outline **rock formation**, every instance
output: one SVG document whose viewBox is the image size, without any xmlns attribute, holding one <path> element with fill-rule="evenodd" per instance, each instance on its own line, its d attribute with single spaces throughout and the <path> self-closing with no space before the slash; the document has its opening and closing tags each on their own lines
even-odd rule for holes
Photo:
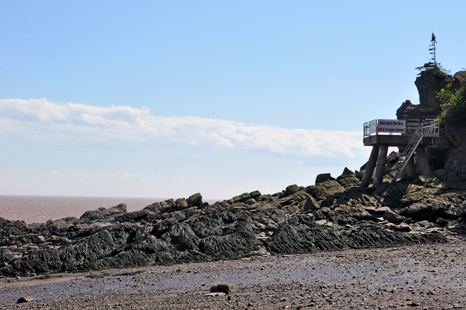
<svg viewBox="0 0 466 310">
<path fill-rule="evenodd" d="M 441 126 L 440 136 L 434 145 L 426 147 L 426 153 L 432 170 L 437 178 L 449 184 L 454 188 L 463 188 L 462 182 L 466 181 L 466 146 L 466 125 L 458 127 L 447 123 Z M 428 69 L 420 73 L 415 82 L 419 95 L 420 105 L 414 105 L 408 100 L 403 103 L 396 113 L 398 119 L 435 119 L 441 113 L 441 109 L 439 101 L 436 97 L 438 92 L 451 82 L 453 90 L 458 90 L 465 81 L 466 71 L 457 72 L 454 76 L 444 73 L 438 69 Z"/>
<path fill-rule="evenodd" d="M 446 233 L 462 233 L 466 217 L 465 191 L 448 189 L 437 180 L 417 179 L 415 183 L 399 182 L 394 186 L 384 183 L 376 188 L 360 188 L 360 182 L 355 173 L 345 168 L 344 174 L 334 179 L 329 175 L 316 177 L 321 182 L 307 187 L 291 185 L 281 192 L 271 195 L 264 195 L 257 191 L 241 194 L 230 199 L 212 204 L 204 203 L 200 194 L 196 194 L 186 199 L 171 199 L 150 205 L 141 210 L 127 213 L 124 203 L 115 207 L 85 212 L 79 219 L 71 217 L 45 223 L 28 224 L 18 221 L 0 220 L 0 276 L 26 276 L 59 272 L 135 267 L 153 265 L 235 259 L 256 255 L 271 255 L 408 245 L 423 243 L 447 243 Z"/>
<path fill-rule="evenodd" d="M 412 104 L 410 100 L 406 100 L 397 111 L 396 114 L 398 119 L 418 119 L 422 120 L 427 119 L 435 119 L 441 113 L 440 102 L 436 97 L 438 92 L 448 84 L 451 83 L 454 90 L 458 89 L 463 82 L 464 84 L 464 71 L 457 72 L 454 76 L 449 75 L 437 69 L 430 69 L 421 72 L 420 74 L 416 79 L 415 84 L 419 93 L 419 105 Z"/>
</svg>

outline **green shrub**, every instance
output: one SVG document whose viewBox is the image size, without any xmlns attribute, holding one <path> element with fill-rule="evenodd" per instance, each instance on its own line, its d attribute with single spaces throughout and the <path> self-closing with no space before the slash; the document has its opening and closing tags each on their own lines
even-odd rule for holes
<svg viewBox="0 0 466 310">
<path fill-rule="evenodd" d="M 456 126 L 465 125 L 466 123 L 466 82 L 461 85 L 461 87 L 455 91 L 451 89 L 452 84 L 450 83 L 445 87 L 438 92 L 437 97 L 441 104 L 442 113 L 439 116 L 440 121 L 446 123 Z"/>
</svg>

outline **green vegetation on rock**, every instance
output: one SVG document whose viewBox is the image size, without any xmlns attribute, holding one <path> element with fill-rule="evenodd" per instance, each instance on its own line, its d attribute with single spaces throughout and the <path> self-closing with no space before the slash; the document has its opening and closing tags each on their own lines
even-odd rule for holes
<svg viewBox="0 0 466 310">
<path fill-rule="evenodd" d="M 442 122 L 448 123 L 455 126 L 458 126 L 466 124 L 466 82 L 463 82 L 460 88 L 456 90 L 452 90 L 452 84 L 450 83 L 448 84 L 438 92 L 437 97 L 441 104 L 442 111 L 439 118 Z M 465 74 L 462 75 L 466 78 Z"/>
</svg>

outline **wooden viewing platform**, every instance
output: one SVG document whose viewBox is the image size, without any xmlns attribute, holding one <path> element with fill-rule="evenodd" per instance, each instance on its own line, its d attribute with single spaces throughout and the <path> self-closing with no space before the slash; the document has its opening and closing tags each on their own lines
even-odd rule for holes
<svg viewBox="0 0 466 310">
<path fill-rule="evenodd" d="M 362 186 L 367 187 L 371 180 L 375 170 L 373 185 L 376 186 L 382 182 L 385 169 L 388 147 L 398 147 L 400 152 L 404 152 L 400 158 L 401 162 L 397 166 L 398 170 L 393 177 L 395 182 L 398 176 L 406 165 L 407 171 L 407 178 L 414 178 L 416 175 L 416 167 L 413 154 L 416 155 L 417 162 L 423 174 L 428 175 L 432 174 L 425 151 L 425 146 L 434 144 L 439 134 L 438 120 L 420 120 L 416 119 L 400 120 L 394 120 L 380 119 L 366 122 L 363 129 L 364 135 L 363 141 L 365 146 L 372 146 L 372 151 L 361 182 Z"/>
</svg>

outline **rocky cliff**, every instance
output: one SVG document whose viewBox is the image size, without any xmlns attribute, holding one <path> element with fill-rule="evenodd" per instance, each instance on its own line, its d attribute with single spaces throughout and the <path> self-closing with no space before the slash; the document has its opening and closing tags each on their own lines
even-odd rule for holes
<svg viewBox="0 0 466 310">
<path fill-rule="evenodd" d="M 459 126 L 454 126 L 444 122 L 441 126 L 440 138 L 438 138 L 435 144 L 426 148 L 426 152 L 432 169 L 436 177 L 443 181 L 449 180 L 450 183 L 455 183 L 455 179 L 458 186 L 462 186 L 460 183 L 466 181 L 466 124 Z M 402 103 L 396 114 L 398 119 L 435 119 L 441 112 L 440 102 L 437 97 L 437 93 L 448 84 L 452 83 L 452 89 L 457 91 L 466 81 L 466 71 L 460 71 L 453 75 L 449 75 L 437 69 L 429 69 L 420 73 L 415 82 L 419 95 L 420 105 L 414 105 L 408 100 Z"/>
</svg>

